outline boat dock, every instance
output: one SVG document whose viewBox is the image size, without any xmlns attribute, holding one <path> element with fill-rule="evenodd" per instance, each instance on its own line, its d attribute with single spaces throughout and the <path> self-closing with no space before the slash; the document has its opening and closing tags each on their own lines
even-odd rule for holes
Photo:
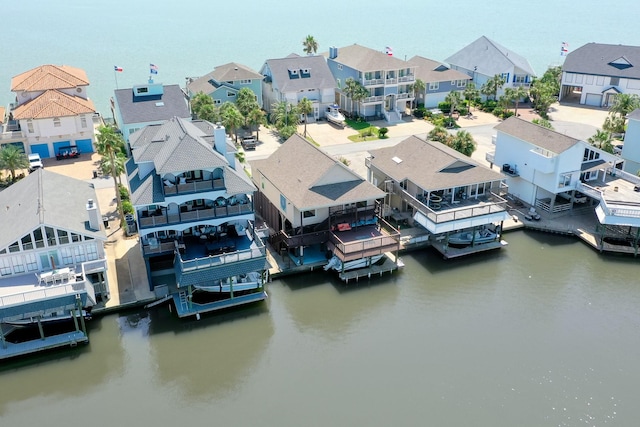
<svg viewBox="0 0 640 427">
<path fill-rule="evenodd" d="M 338 274 L 339 278 L 346 283 L 355 280 L 356 282 L 361 278 L 365 277 L 368 279 L 377 276 L 381 277 L 385 273 L 390 273 L 405 265 L 399 258 L 396 263 L 395 255 L 391 253 L 385 253 L 384 263 L 378 265 L 374 264 L 369 267 L 346 271 Z"/>
<path fill-rule="evenodd" d="M 502 248 L 508 245 L 507 241 L 501 240 L 493 242 L 483 243 L 471 246 L 471 245 L 459 248 L 450 246 L 442 242 L 432 242 L 432 247 L 443 255 L 444 259 L 452 259 L 473 254 Z"/>
</svg>

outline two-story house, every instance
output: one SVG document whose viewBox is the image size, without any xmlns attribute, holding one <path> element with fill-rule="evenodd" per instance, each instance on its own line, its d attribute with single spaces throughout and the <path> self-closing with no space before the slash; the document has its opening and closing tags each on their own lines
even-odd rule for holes
<svg viewBox="0 0 640 427">
<path fill-rule="evenodd" d="M 196 121 L 175 117 L 161 124 L 147 126 L 130 136 L 132 157 L 127 163 L 128 182 L 131 189 L 131 201 L 135 209 L 142 251 L 146 265 L 151 289 L 173 301 L 180 318 L 264 299 L 266 257 L 265 246 L 255 232 L 253 195 L 256 189 L 235 158 L 236 148 L 226 136 L 224 127 L 200 120 Z"/>
<path fill-rule="evenodd" d="M 512 116 L 497 126 L 496 147 L 494 162 L 502 166 L 503 173 L 507 176 L 510 193 L 531 205 L 553 214 L 570 210 L 577 206 L 596 205 L 595 212 L 600 223 L 605 226 L 622 227 L 640 227 L 640 180 L 637 176 L 623 171 L 624 160 L 618 156 L 596 148 L 590 144 Z"/>
<path fill-rule="evenodd" d="M 452 68 L 468 75 L 479 89 L 490 79 L 499 74 L 504 79 L 504 85 L 498 91 L 497 96 L 499 97 L 503 94 L 505 89 L 520 86 L 528 87 L 536 74 L 527 59 L 486 37 L 482 36 L 449 57 L 445 60 Z"/>
<path fill-rule="evenodd" d="M 263 76 L 259 73 L 244 65 L 233 62 L 215 67 L 213 71 L 201 77 L 188 79 L 186 86 L 187 93 L 190 99 L 199 93 L 204 93 L 212 97 L 214 104 L 219 106 L 225 102 L 235 102 L 237 98 L 237 93 L 243 88 L 248 88 L 255 94 L 258 105 L 262 107 L 263 103 L 262 96 L 262 83 Z"/>
<path fill-rule="evenodd" d="M 385 204 L 385 215 L 400 219 L 407 218 L 412 225 L 419 224 L 429 232 L 429 242 L 448 257 L 455 256 L 456 252 L 449 245 L 476 247 L 472 249 L 467 248 L 458 253 L 464 254 L 480 250 L 498 248 L 505 244 L 500 239 L 503 222 L 510 218 L 505 197 L 507 190 L 503 176 L 470 158 L 438 142 L 420 139 L 416 136 L 411 136 L 394 146 L 370 151 L 366 163 L 368 170 L 368 181 L 387 192 Z M 463 236 L 471 236 L 464 242 Z"/>
<path fill-rule="evenodd" d="M 111 100 L 111 109 L 116 126 L 121 131 L 125 141 L 129 141 L 130 135 L 145 126 L 159 124 L 174 117 L 190 119 L 191 115 L 187 96 L 179 85 L 164 85 L 150 80 L 147 84 L 137 85 L 132 88 L 114 90 L 114 96 Z"/>
<path fill-rule="evenodd" d="M 327 63 L 337 85 L 337 92 L 336 99 L 342 109 L 369 119 L 383 119 L 389 123 L 396 123 L 400 121 L 408 106 L 414 99 L 412 86 L 415 81 L 417 66 L 383 52 L 355 44 L 339 48 L 331 47 L 328 54 Z M 368 92 L 368 96 L 355 102 L 345 92 L 345 82 L 349 77 L 360 83 Z"/>
<path fill-rule="evenodd" d="M 624 170 L 632 174 L 637 175 L 640 171 L 640 109 L 637 109 L 627 115 L 627 128 L 625 134 L 624 143 L 621 155 L 625 160 Z"/>
<path fill-rule="evenodd" d="M 0 322 L 0 359 L 61 346 L 66 346 L 88 341 L 83 319 L 97 302 L 108 298 L 107 262 L 104 246 L 106 240 L 95 191 L 92 184 L 42 169 L 38 170 L 0 192 Z M 24 342 L 13 342 L 11 332 L 15 328 L 31 327 L 38 331 L 36 339 Z M 55 332 L 49 331 L 42 326 L 56 322 L 62 330 Z"/>
<path fill-rule="evenodd" d="M 415 56 L 407 61 L 415 67 L 416 79 L 422 80 L 425 84 L 424 92 L 415 94 L 416 101 L 424 105 L 425 108 L 437 108 L 439 103 L 444 102 L 448 94 L 453 91 L 463 92 L 472 77 L 459 71 L 448 68 L 445 64 L 420 56 Z"/>
<path fill-rule="evenodd" d="M 598 107 L 607 107 L 612 105 L 614 97 L 620 93 L 640 95 L 640 46 L 617 45 L 596 43 L 588 43 L 569 53 L 562 66 L 561 90 L 559 97 L 559 101 L 572 102 Z"/>
<path fill-rule="evenodd" d="M 300 56 L 296 54 L 292 54 L 284 58 L 270 59 L 265 62 L 259 73 L 265 77 L 262 82 L 263 102 L 263 107 L 267 112 L 271 112 L 273 105 L 277 103 L 284 102 L 295 105 L 305 97 L 312 102 L 313 110 L 309 117 L 303 118 L 310 123 L 324 117 L 329 107 L 335 100 L 335 82 L 323 56 L 316 55 Z"/>
<path fill-rule="evenodd" d="M 341 271 L 362 266 L 382 258 L 384 252 L 397 250 L 399 243 L 398 233 L 380 217 L 379 203 L 386 194 L 359 176 L 341 162 L 331 157 L 299 135 L 294 134 L 266 159 L 251 162 L 252 178 L 259 190 L 256 196 L 256 210 L 273 231 L 270 239 L 272 246 L 288 260 L 291 266 L 303 266 L 327 265 L 327 254 L 335 256 L 340 260 L 335 269 Z"/>
<path fill-rule="evenodd" d="M 5 130 L 9 133 L 2 136 L 5 142 L 22 142 L 26 153 L 39 154 L 41 158 L 55 157 L 58 152 L 69 147 L 76 147 L 80 152 L 89 153 L 94 152 L 94 119 L 96 112 L 93 102 L 87 97 L 88 78 L 84 70 L 69 66 L 42 65 L 18 75 L 12 78 L 11 89 L 16 94 L 15 101 L 10 107 L 9 116 L 12 127 Z"/>
</svg>

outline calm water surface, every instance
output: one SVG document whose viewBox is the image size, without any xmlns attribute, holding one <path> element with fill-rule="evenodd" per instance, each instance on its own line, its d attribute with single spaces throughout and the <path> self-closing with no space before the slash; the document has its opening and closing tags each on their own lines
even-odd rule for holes
<svg viewBox="0 0 640 427">
<path fill-rule="evenodd" d="M 505 250 L 447 263 L 430 250 L 404 255 L 405 270 L 379 280 L 344 286 L 322 272 L 271 282 L 267 304 L 201 321 L 179 321 L 163 308 L 92 320 L 89 347 L 8 366 L 0 373 L 0 419 L 2 426 L 62 425 L 74 420 L 85 420 L 96 426 L 129 425 L 134 417 L 139 425 L 300 425 L 472 425 L 476 426 L 635 425 L 640 414 L 638 406 L 640 299 L 635 258 L 603 257 L 575 240 L 555 236 L 517 232 L 506 235 L 510 244 Z"/>
</svg>

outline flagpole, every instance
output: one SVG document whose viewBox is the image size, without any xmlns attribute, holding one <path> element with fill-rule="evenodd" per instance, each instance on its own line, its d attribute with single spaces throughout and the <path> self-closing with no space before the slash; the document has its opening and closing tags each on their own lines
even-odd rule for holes
<svg viewBox="0 0 640 427">
<path fill-rule="evenodd" d="M 115 68 L 114 66 L 114 76 L 116 87 L 117 90 L 118 88 L 117 73 L 116 69 Z"/>
</svg>

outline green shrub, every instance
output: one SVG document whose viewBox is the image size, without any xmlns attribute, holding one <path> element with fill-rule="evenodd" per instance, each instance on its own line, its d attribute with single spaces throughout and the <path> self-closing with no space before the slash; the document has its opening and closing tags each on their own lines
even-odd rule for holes
<svg viewBox="0 0 640 427">
<path fill-rule="evenodd" d="M 124 185 L 120 184 L 118 188 L 119 189 L 120 197 L 122 201 L 129 201 L 130 199 L 129 192 L 127 188 Z"/>
<path fill-rule="evenodd" d="M 416 118 L 423 118 L 427 114 L 427 110 L 423 107 L 419 107 L 415 109 L 413 113 Z"/>
<path fill-rule="evenodd" d="M 379 129 L 378 132 L 380 138 L 386 138 L 386 134 L 388 133 L 388 129 L 389 128 L 383 127 Z"/>
<path fill-rule="evenodd" d="M 451 108 L 451 104 L 447 102 L 440 102 L 438 105 L 438 110 L 439 108 L 442 112 L 447 113 L 449 112 Z"/>
<path fill-rule="evenodd" d="M 131 202 L 127 201 L 123 201 L 122 206 L 124 214 L 133 214 L 134 212 L 134 208 Z"/>
</svg>

